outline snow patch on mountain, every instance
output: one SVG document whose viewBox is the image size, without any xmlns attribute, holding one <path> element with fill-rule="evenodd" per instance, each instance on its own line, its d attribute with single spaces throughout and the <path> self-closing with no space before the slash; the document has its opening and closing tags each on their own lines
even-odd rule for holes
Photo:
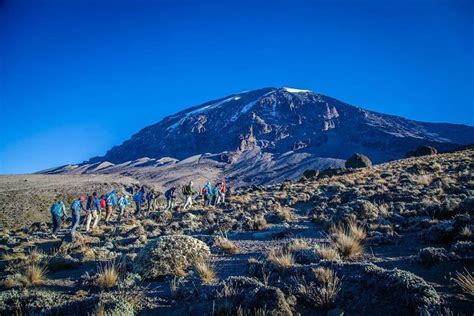
<svg viewBox="0 0 474 316">
<path fill-rule="evenodd" d="M 171 125 L 166 129 L 168 130 L 172 130 L 183 124 L 184 121 L 190 116 L 204 112 L 215 108 L 219 107 L 224 104 L 231 101 L 236 101 L 242 98 L 240 97 L 242 96 L 234 96 L 229 98 L 228 98 L 218 102 L 199 108 L 198 108 L 187 113 L 186 113 L 184 117 L 175 123 Z"/>
<path fill-rule="evenodd" d="M 293 93 L 312 93 L 312 91 L 311 90 L 295 89 L 296 88 L 283 87 L 282 89 L 286 91 L 286 92 Z"/>
</svg>

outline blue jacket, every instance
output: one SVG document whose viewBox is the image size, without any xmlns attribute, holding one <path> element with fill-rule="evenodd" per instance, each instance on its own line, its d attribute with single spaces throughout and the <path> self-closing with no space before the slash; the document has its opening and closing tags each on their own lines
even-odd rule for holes
<svg viewBox="0 0 474 316">
<path fill-rule="evenodd" d="M 205 188 L 206 188 L 208 196 L 209 195 L 214 195 L 214 191 L 211 185 L 210 184 L 206 184 Z"/>
<path fill-rule="evenodd" d="M 61 217 L 64 215 L 66 215 L 67 217 L 66 210 L 64 203 L 61 201 L 57 201 L 53 203 L 50 210 L 52 214 L 52 215 Z"/>
</svg>

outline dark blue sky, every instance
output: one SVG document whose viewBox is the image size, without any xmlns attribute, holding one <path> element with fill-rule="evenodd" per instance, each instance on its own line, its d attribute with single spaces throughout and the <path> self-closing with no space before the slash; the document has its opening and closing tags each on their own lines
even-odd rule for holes
<svg viewBox="0 0 474 316">
<path fill-rule="evenodd" d="M 442 1 L 431 0 L 393 1 L 185 1 L 173 0 L 167 1 L 7 0 L 0 0 L 0 173 L 21 173 L 84 160 L 102 154 L 113 145 L 119 144 L 143 127 L 184 108 L 241 91 L 270 86 L 287 86 L 313 90 L 368 109 L 424 121 L 460 123 L 474 125 L 474 0 Z"/>
</svg>

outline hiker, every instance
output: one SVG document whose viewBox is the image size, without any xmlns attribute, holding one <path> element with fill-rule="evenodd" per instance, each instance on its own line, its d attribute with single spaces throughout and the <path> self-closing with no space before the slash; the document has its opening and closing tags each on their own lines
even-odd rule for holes
<svg viewBox="0 0 474 316">
<path fill-rule="evenodd" d="M 156 194 L 151 190 L 146 194 L 147 208 L 147 212 L 153 211 L 155 210 L 155 206 Z"/>
<path fill-rule="evenodd" d="M 106 197 L 105 202 L 106 200 L 106 209 L 105 222 L 107 225 L 109 221 L 113 211 L 113 209 L 116 205 L 117 203 L 117 199 L 116 192 L 117 191 L 113 190 L 107 194 Z"/>
<path fill-rule="evenodd" d="M 117 220 L 121 221 L 123 216 L 123 214 L 126 208 L 130 205 L 128 197 L 128 195 L 124 194 L 119 198 L 118 203 L 119 215 L 119 219 Z"/>
<path fill-rule="evenodd" d="M 200 195 L 203 197 L 204 201 L 204 206 L 208 206 L 209 204 L 209 197 L 207 193 L 207 189 L 205 185 L 204 187 L 201 188 Z"/>
<path fill-rule="evenodd" d="M 185 210 L 188 206 L 191 207 L 193 203 L 193 197 L 196 193 L 196 192 L 193 188 L 193 183 L 191 180 L 188 185 L 183 186 L 183 188 L 182 192 L 184 195 L 185 197 L 185 201 L 184 208 Z"/>
<path fill-rule="evenodd" d="M 174 200 L 176 197 L 175 193 L 176 187 L 173 186 L 172 188 L 168 189 L 165 193 L 165 197 L 167 201 L 167 205 L 166 207 L 167 211 L 169 209 L 173 210 L 174 206 Z"/>
<path fill-rule="evenodd" d="M 226 187 L 226 183 L 224 179 L 220 184 L 219 187 L 218 196 L 218 200 L 217 204 L 221 203 L 225 203 Z"/>
<path fill-rule="evenodd" d="M 92 218 L 94 218 L 94 222 L 92 227 L 93 229 L 97 227 L 99 220 L 100 205 L 100 201 L 98 197 L 97 196 L 97 192 L 93 192 L 93 194 L 88 197 L 86 205 L 87 213 L 86 228 L 86 232 L 90 232 L 90 224 L 92 220 Z"/>
<path fill-rule="evenodd" d="M 63 217 L 67 217 L 66 209 L 64 204 L 61 200 L 57 199 L 56 199 L 54 203 L 52 205 L 50 209 L 52 217 L 53 223 L 53 229 L 52 234 L 55 238 L 55 235 L 60 228 L 61 226 Z"/>
<path fill-rule="evenodd" d="M 210 182 L 207 182 L 204 188 L 205 194 L 204 198 L 205 198 L 204 206 L 207 206 L 212 205 L 213 199 L 213 193 L 214 195 L 213 189 Z"/>
<path fill-rule="evenodd" d="M 212 203 L 215 207 L 216 206 L 220 203 L 220 185 L 217 183 L 216 183 L 213 189 L 213 199 Z"/>
<path fill-rule="evenodd" d="M 142 205 L 145 201 L 145 188 L 143 185 L 140 190 L 135 194 L 133 198 L 136 205 L 136 210 L 134 214 L 135 216 L 141 215 L 141 207 Z"/>
<path fill-rule="evenodd" d="M 75 233 L 76 229 L 80 222 L 80 214 L 81 210 L 87 211 L 84 205 L 84 203 L 86 199 L 84 195 L 80 195 L 79 199 L 74 200 L 71 205 L 72 219 L 71 229 L 71 233 Z"/>
</svg>

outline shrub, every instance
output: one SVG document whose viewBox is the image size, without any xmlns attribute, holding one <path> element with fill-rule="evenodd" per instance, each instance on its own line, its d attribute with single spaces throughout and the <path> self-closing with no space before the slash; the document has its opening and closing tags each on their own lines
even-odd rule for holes
<svg viewBox="0 0 474 316">
<path fill-rule="evenodd" d="M 179 270 L 184 270 L 194 265 L 199 262 L 207 261 L 210 255 L 209 247 L 203 242 L 190 236 L 181 235 L 162 236 L 148 243 L 140 252 L 137 256 L 134 262 L 134 268 L 135 272 L 147 278 L 156 278 L 170 274 L 174 274 Z"/>
</svg>

